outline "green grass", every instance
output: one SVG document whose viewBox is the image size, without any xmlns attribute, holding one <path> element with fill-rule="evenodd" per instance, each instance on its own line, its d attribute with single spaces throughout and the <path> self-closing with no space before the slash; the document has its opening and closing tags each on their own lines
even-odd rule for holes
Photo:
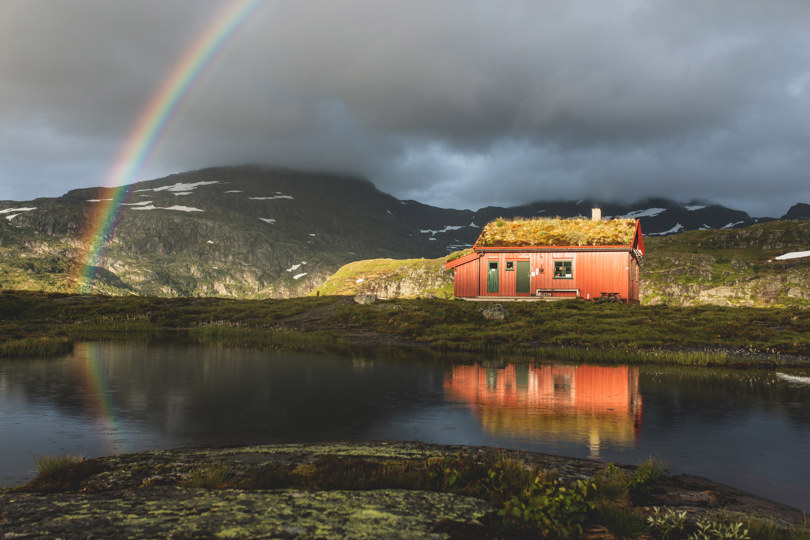
<svg viewBox="0 0 810 540">
<path fill-rule="evenodd" d="M 66 454 L 57 456 L 41 455 L 34 458 L 35 464 L 39 474 L 47 476 L 58 474 L 69 469 L 75 465 L 84 461 L 84 456 L 75 456 Z"/>
<path fill-rule="evenodd" d="M 83 456 L 64 455 L 56 456 L 43 455 L 34 458 L 38 473 L 32 481 L 25 485 L 12 489 L 18 491 L 59 492 L 76 491 L 84 480 L 101 471 L 100 466 L 96 460 L 85 460 Z"/>
<path fill-rule="evenodd" d="M 453 292 L 452 272 L 445 270 L 444 263 L 456 254 L 436 259 L 372 259 L 353 262 L 343 266 L 323 284 L 308 295 L 351 295 L 377 292 L 380 287 L 386 287 L 395 291 L 397 286 L 406 280 L 419 287 L 419 294 L 405 295 L 410 297 L 433 295 L 447 299 L 452 298 Z"/>
<path fill-rule="evenodd" d="M 364 338 L 351 338 L 358 335 L 423 345 L 443 352 L 512 353 L 543 360 L 613 364 L 734 365 L 780 364 L 786 355 L 810 356 L 810 319 L 802 308 L 733 308 L 714 306 L 651 306 L 599 303 L 576 300 L 559 302 L 505 303 L 508 314 L 504 321 L 485 320 L 480 312 L 485 303 L 431 299 L 401 299 L 360 306 L 346 297 L 326 296 L 276 300 L 236 300 L 212 298 L 177 298 L 81 296 L 13 291 L 0 291 L 0 357 L 45 356 L 67 353 L 75 342 L 95 340 L 171 340 L 227 347 L 309 350 L 344 350 L 348 346 L 363 346 Z"/>
<path fill-rule="evenodd" d="M 183 486 L 191 488 L 214 489 L 221 487 L 231 471 L 230 465 L 221 463 L 207 465 L 193 470 L 187 479 L 182 482 Z"/>
</svg>

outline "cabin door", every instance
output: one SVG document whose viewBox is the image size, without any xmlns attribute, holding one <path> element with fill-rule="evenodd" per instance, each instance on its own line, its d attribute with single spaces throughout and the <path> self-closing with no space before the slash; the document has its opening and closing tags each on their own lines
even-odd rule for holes
<svg viewBox="0 0 810 540">
<path fill-rule="evenodd" d="M 516 261 L 516 294 L 530 294 L 530 261 Z"/>
<path fill-rule="evenodd" d="M 499 293 L 499 265 L 498 261 L 488 261 L 487 280 L 487 293 Z"/>
</svg>

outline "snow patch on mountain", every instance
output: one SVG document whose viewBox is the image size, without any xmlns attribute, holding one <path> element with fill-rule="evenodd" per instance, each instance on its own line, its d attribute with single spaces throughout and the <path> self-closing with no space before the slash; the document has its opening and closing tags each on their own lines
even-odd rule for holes
<svg viewBox="0 0 810 540">
<path fill-rule="evenodd" d="M 463 228 L 463 226 L 455 226 L 447 225 L 442 229 L 438 230 L 424 229 L 420 229 L 420 232 L 424 234 L 431 234 L 431 236 L 435 236 L 437 233 L 441 233 L 448 232 L 454 230 L 458 230 Z"/>
<path fill-rule="evenodd" d="M 658 215 L 667 210 L 663 208 L 649 208 L 642 210 L 637 210 L 633 211 L 619 217 L 626 219 L 635 219 L 643 217 L 653 217 Z"/>
<path fill-rule="evenodd" d="M 743 221 L 739 221 L 734 223 L 729 223 L 720 228 L 724 229 L 731 228 L 741 224 L 745 222 Z"/>
<path fill-rule="evenodd" d="M 781 255 L 774 258 L 776 260 L 784 260 L 793 259 L 797 258 L 810 257 L 810 251 L 804 251 L 800 252 L 792 252 Z"/>
<path fill-rule="evenodd" d="M 674 234 L 684 230 L 684 226 L 677 222 L 672 228 L 666 231 L 654 233 L 645 233 L 649 236 L 661 236 L 665 235 Z"/>
<path fill-rule="evenodd" d="M 293 279 L 297 280 L 306 275 L 308 274 L 306 273 L 300 273 L 293 276 Z"/>
<path fill-rule="evenodd" d="M 19 212 L 17 213 L 31 211 L 36 209 L 36 207 L 21 207 L 19 208 L 7 208 L 9 209 L 0 210 L 0 214 L 5 214 L 13 212 Z"/>
<path fill-rule="evenodd" d="M 290 195 L 277 194 L 277 195 L 270 196 L 264 197 L 249 197 L 249 199 L 254 200 L 265 200 L 288 199 L 294 199 L 294 197 Z"/>
<path fill-rule="evenodd" d="M 265 222 L 270 224 L 274 224 L 276 223 L 276 219 L 270 218 L 257 218 Z"/>
<path fill-rule="evenodd" d="M 182 183 L 182 182 L 171 185 L 154 188 L 146 188 L 135 190 L 137 192 L 152 191 L 156 192 L 160 191 L 179 192 L 189 192 L 201 186 L 221 183 L 218 181 L 200 181 L 202 182 L 188 183 Z"/>
<path fill-rule="evenodd" d="M 686 208 L 685 209 L 689 211 L 694 211 L 702 209 L 707 207 L 704 205 L 688 205 L 684 207 Z"/>
<path fill-rule="evenodd" d="M 152 204 L 147 205 L 149 206 L 134 206 L 131 210 L 167 210 L 187 212 L 201 212 L 204 210 L 197 208 L 185 206 L 175 205 L 168 207 L 157 207 Z"/>
</svg>

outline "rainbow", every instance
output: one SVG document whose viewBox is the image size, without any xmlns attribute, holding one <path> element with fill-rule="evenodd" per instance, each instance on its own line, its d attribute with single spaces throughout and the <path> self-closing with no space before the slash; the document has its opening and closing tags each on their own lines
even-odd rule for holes
<svg viewBox="0 0 810 540">
<path fill-rule="evenodd" d="M 266 0 L 232 0 L 218 13 L 173 66 L 169 74 L 147 104 L 117 157 L 105 183 L 106 186 L 115 186 L 110 197 L 96 203 L 82 237 L 82 245 L 88 246 L 79 265 L 78 292 L 85 293 L 90 291 L 97 267 L 103 255 L 105 246 L 112 237 L 117 224 L 120 220 L 121 204 L 126 201 L 136 177 L 150 157 L 186 96 L 199 80 L 217 55 L 237 31 Z"/>
<path fill-rule="evenodd" d="M 104 453 L 108 455 L 127 451 L 131 449 L 126 438 L 126 433 L 118 413 L 118 409 L 113 400 L 113 395 L 109 383 L 109 379 L 103 368 L 105 354 L 100 343 L 77 343 L 74 348 L 73 360 L 85 398 L 86 406 L 91 417 L 95 420 L 97 432 L 104 444 Z"/>
</svg>

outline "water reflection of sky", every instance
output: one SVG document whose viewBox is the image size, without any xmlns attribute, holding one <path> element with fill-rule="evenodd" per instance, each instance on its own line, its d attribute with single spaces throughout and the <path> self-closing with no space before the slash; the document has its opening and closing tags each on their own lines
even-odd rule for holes
<svg viewBox="0 0 810 540">
<path fill-rule="evenodd" d="M 455 363 L 446 358 L 399 351 L 394 358 L 277 353 L 162 345 L 98 343 L 79 346 L 74 354 L 61 359 L 0 362 L 0 484 L 20 483 L 34 475 L 33 455 L 70 453 L 91 456 L 194 444 L 246 444 L 297 441 L 391 439 L 513 448 L 634 464 L 652 456 L 666 460 L 674 471 L 701 475 L 810 510 L 810 387 L 783 380 L 768 372 L 699 369 L 572 366 L 501 362 Z"/>
</svg>

